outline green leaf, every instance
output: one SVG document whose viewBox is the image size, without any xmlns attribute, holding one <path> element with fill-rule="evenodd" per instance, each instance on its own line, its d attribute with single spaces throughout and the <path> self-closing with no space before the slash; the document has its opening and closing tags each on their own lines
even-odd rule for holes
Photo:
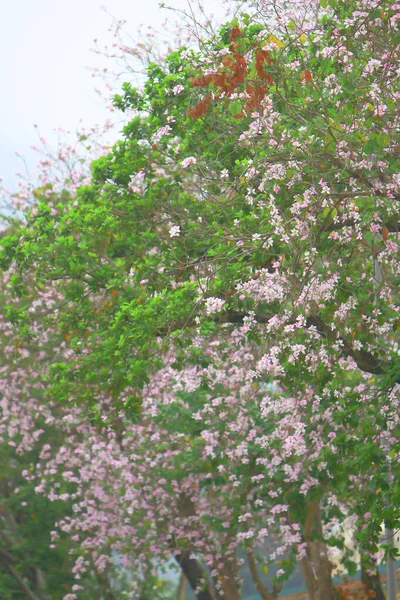
<svg viewBox="0 0 400 600">
<path fill-rule="evenodd" d="M 239 101 L 241 100 L 236 100 L 229 105 L 229 110 L 230 114 L 234 116 L 235 115 L 240 114 L 242 110 L 242 103 Z"/>
</svg>

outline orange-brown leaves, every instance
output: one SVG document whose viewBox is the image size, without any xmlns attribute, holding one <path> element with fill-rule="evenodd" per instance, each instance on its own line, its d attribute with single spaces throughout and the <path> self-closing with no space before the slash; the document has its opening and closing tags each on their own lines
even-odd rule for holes
<svg viewBox="0 0 400 600">
<path fill-rule="evenodd" d="M 222 71 L 212 74 L 203 75 L 198 77 L 192 78 L 191 82 L 194 87 L 205 87 L 212 83 L 217 87 L 220 93 L 231 94 L 236 88 L 238 84 L 244 82 L 247 72 L 247 64 L 245 58 L 237 53 L 225 55 L 222 62 L 224 68 L 229 68 L 228 72 Z M 204 100 L 200 100 L 194 107 L 186 111 L 187 115 L 196 119 L 204 115 L 211 100 L 211 96 L 207 95 Z"/>
<path fill-rule="evenodd" d="M 300 81 L 304 81 L 307 83 L 311 82 L 312 78 L 312 75 L 310 71 L 306 69 L 300 72 Z"/>
<path fill-rule="evenodd" d="M 387 240 L 389 236 L 389 232 L 388 228 L 384 225 L 382 228 L 382 237 L 385 242 Z"/>
<path fill-rule="evenodd" d="M 229 54 L 231 55 L 224 55 L 222 58 L 222 62 L 223 66 L 227 68 L 231 68 L 234 65 L 235 61 L 233 55 Z"/>
<path fill-rule="evenodd" d="M 237 38 L 241 35 L 242 32 L 240 28 L 236 26 L 230 30 L 229 35 L 231 42 L 235 42 Z"/>
<path fill-rule="evenodd" d="M 246 102 L 244 107 L 246 110 L 253 111 L 259 109 L 261 102 L 265 96 L 267 90 L 266 87 L 257 85 L 253 86 L 249 84 L 246 86 L 246 91 L 250 96 Z"/>
<path fill-rule="evenodd" d="M 191 80 L 193 87 L 206 87 L 213 83 L 216 89 L 213 96 L 216 100 L 221 95 L 230 95 L 234 93 L 246 91 L 249 96 L 243 108 L 250 111 L 258 110 L 262 101 L 266 94 L 266 89 L 265 84 L 271 85 L 273 82 L 273 76 L 264 70 L 265 65 L 272 64 L 272 59 L 268 51 L 261 49 L 254 45 L 255 51 L 255 69 L 258 76 L 264 85 L 253 83 L 247 83 L 246 78 L 248 75 L 248 65 L 245 57 L 239 47 L 237 39 L 242 33 L 239 27 L 233 27 L 229 33 L 230 41 L 230 53 L 225 54 L 222 58 L 222 64 L 219 70 L 215 73 L 210 73 L 195 77 Z M 187 110 L 186 114 L 191 117 L 196 119 L 204 115 L 207 110 L 211 100 L 211 96 L 207 95 L 204 99 L 199 101 L 194 107 Z M 233 115 L 233 117 L 238 118 L 245 116 L 242 110 L 241 112 Z"/>
<path fill-rule="evenodd" d="M 211 75 L 205 75 L 197 77 L 191 79 L 191 82 L 193 86 L 198 87 L 203 87 L 208 85 L 211 81 Z"/>
<path fill-rule="evenodd" d="M 234 73 L 235 77 L 235 83 L 243 82 L 247 73 L 247 65 L 246 61 L 244 57 L 238 54 L 234 54 L 234 58 L 236 59 L 236 62 L 233 68 Z"/>
<path fill-rule="evenodd" d="M 269 55 L 268 51 L 260 49 L 256 49 L 255 54 L 255 63 L 256 71 L 258 75 L 263 81 L 268 80 L 268 83 L 272 83 L 272 78 L 269 74 L 264 71 L 264 63 L 271 64 L 272 60 Z"/>
<path fill-rule="evenodd" d="M 220 74 L 219 73 L 211 75 L 211 82 L 215 84 L 218 87 L 222 88 L 226 87 L 227 83 L 227 76 L 224 74 Z"/>
<path fill-rule="evenodd" d="M 230 46 L 229 47 L 231 52 L 234 53 L 236 52 L 239 44 L 238 45 L 237 39 L 241 34 L 242 33 L 239 27 L 235 27 L 230 30 L 229 35 L 231 42 Z"/>
<path fill-rule="evenodd" d="M 204 99 L 205 100 L 199 100 L 197 104 L 192 108 L 187 110 L 186 112 L 187 116 L 189 116 L 195 119 L 199 118 L 205 114 L 207 110 L 211 100 L 211 96 L 207 95 Z"/>
</svg>

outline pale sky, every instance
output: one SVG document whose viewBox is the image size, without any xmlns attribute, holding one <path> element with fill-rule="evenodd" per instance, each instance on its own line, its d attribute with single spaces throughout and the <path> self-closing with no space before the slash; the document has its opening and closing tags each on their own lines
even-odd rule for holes
<svg viewBox="0 0 400 600">
<path fill-rule="evenodd" d="M 52 142 L 55 136 L 53 130 L 59 127 L 75 130 L 80 119 L 86 127 L 103 122 L 107 117 L 105 106 L 93 89 L 101 83 L 93 78 L 88 67 L 107 66 L 112 68 L 112 63 L 89 51 L 96 37 L 102 46 L 113 43 L 109 30 L 111 19 L 101 8 L 101 0 L 0 0 L 0 174 L 9 188 L 15 188 L 15 172 L 24 168 L 14 153 L 18 151 L 24 155 L 32 172 L 38 158 L 29 146 L 37 144 L 38 140 L 33 124 L 37 123 L 39 133 Z M 103 4 L 114 17 L 127 20 L 126 30 L 134 34 L 140 24 L 152 25 L 159 28 L 162 36 L 161 24 L 167 15 L 167 11 L 159 9 L 159 0 L 104 0 Z M 222 6 L 220 0 L 205 0 L 204 4 L 208 12 L 221 15 Z M 169 0 L 168 4 L 178 7 L 187 7 L 187 0 Z"/>
</svg>

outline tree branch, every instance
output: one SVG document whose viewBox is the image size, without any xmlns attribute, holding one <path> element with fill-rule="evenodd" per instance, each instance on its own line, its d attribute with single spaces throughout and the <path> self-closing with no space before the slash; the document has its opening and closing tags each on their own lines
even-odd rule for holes
<svg viewBox="0 0 400 600">
<path fill-rule="evenodd" d="M 307 318 L 307 327 L 315 326 L 318 332 L 329 341 L 336 342 L 340 341 L 342 344 L 342 351 L 346 356 L 350 356 L 356 363 L 359 369 L 362 371 L 373 374 L 384 374 L 385 370 L 383 367 L 384 363 L 373 355 L 373 354 L 363 349 L 355 350 L 347 340 L 341 336 L 337 337 L 335 333 L 330 326 L 323 322 L 321 318 L 317 316 L 312 316 Z"/>
<path fill-rule="evenodd" d="M 276 600 L 277 595 L 270 593 L 266 586 L 262 582 L 258 572 L 257 565 L 254 553 L 252 550 L 247 550 L 247 557 L 249 568 L 251 575 L 253 581 L 260 596 L 265 600 Z"/>
<path fill-rule="evenodd" d="M 331 222 L 325 226 L 322 226 L 319 233 L 337 231 L 344 227 L 349 226 L 354 226 L 356 222 L 352 219 L 348 219 L 339 223 Z M 400 223 L 397 219 L 381 224 L 387 228 L 388 232 L 392 233 L 396 233 L 400 232 Z"/>
<path fill-rule="evenodd" d="M 183 571 L 182 572 L 180 576 L 179 582 L 177 590 L 176 595 L 177 600 L 184 600 L 185 590 L 186 581 L 186 577 Z"/>
<path fill-rule="evenodd" d="M 351 357 L 355 362 L 360 370 L 367 373 L 378 375 L 385 374 L 390 366 L 390 364 L 384 362 L 369 352 L 364 349 L 356 350 L 352 346 L 346 339 L 341 336 L 337 337 L 336 332 L 318 316 L 311 316 L 306 319 L 306 327 L 314 326 L 319 334 L 331 342 L 340 342 L 342 345 L 342 353 L 346 356 Z M 229 311 L 218 317 L 218 322 L 237 324 L 243 323 L 244 319 L 249 313 Z M 254 317 L 257 323 L 264 324 L 268 323 L 275 314 L 271 313 L 255 313 Z M 288 322 L 294 323 L 295 319 Z M 400 379 L 395 381 L 400 384 Z"/>
<path fill-rule="evenodd" d="M 12 554 L 5 549 L 1 547 L 0 548 L 0 559 L 4 562 L 6 562 L 10 564 L 15 564 L 18 562 L 17 561 L 12 555 Z"/>
<path fill-rule="evenodd" d="M 209 584 L 207 574 L 197 559 L 193 558 L 192 557 L 190 552 L 183 551 L 179 553 L 174 552 L 174 557 L 184 574 L 195 594 L 198 600 L 217 600 L 217 597 L 214 591 Z"/>
<path fill-rule="evenodd" d="M 41 600 L 25 583 L 20 575 L 8 561 L 7 559 L 6 561 L 0 552 L 0 559 L 3 564 L 17 582 L 21 589 L 27 597 L 31 600 Z"/>
</svg>

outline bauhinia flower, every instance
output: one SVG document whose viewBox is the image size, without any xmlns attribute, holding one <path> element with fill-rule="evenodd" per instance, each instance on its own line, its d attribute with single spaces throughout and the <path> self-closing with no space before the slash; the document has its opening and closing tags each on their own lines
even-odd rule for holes
<svg viewBox="0 0 400 600">
<path fill-rule="evenodd" d="M 180 233 L 181 233 L 180 228 L 180 226 L 175 225 L 171 227 L 169 231 L 169 234 L 171 238 L 175 237 L 179 237 Z"/>
<path fill-rule="evenodd" d="M 197 163 L 197 159 L 195 157 L 191 156 L 190 156 L 181 161 L 181 166 L 185 168 L 189 167 L 190 165 L 195 164 Z"/>
</svg>

